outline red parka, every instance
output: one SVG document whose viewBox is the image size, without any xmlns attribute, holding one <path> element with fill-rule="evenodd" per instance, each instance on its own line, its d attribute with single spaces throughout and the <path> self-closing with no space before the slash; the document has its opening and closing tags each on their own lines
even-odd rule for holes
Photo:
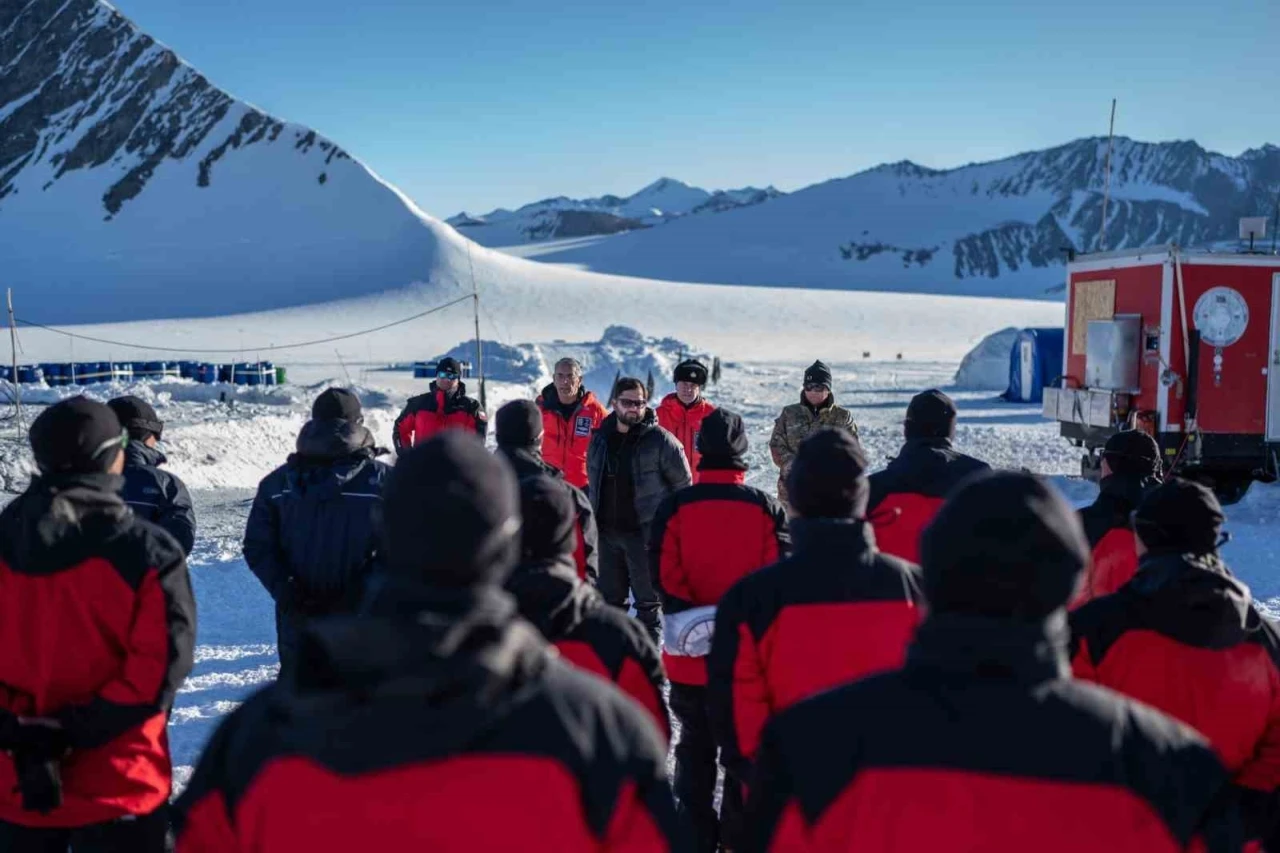
<svg viewBox="0 0 1280 853">
<path fill-rule="evenodd" d="M 700 454 L 697 449 L 697 438 L 700 431 L 702 422 L 716 407 L 701 396 L 690 407 L 683 404 L 674 392 L 665 396 L 656 410 L 659 426 L 673 434 L 682 445 L 691 470 L 694 484 L 700 483 L 701 475 L 699 468 Z"/>
<path fill-rule="evenodd" d="M 607 415 L 607 411 L 591 391 L 580 389 L 578 402 L 569 407 L 561 407 L 555 385 L 548 385 L 536 401 L 542 411 L 544 431 L 542 447 L 542 459 L 563 473 L 567 482 L 581 490 L 588 487 L 587 454 L 591 436 Z"/>
<path fill-rule="evenodd" d="M 428 393 L 411 398 L 394 423 L 393 432 L 393 443 L 398 453 L 424 442 L 433 436 L 447 429 L 459 429 L 472 430 L 483 439 L 487 431 L 487 416 L 477 400 L 466 396 L 465 384 L 459 381 L 451 394 L 439 390 L 433 380 Z"/>
</svg>

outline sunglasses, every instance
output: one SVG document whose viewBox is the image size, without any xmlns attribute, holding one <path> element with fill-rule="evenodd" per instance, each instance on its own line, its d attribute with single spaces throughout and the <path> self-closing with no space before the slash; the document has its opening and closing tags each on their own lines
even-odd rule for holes
<svg viewBox="0 0 1280 853">
<path fill-rule="evenodd" d="M 622 398 L 618 398 L 616 401 L 616 406 L 627 409 L 639 409 L 645 407 L 647 401 Z"/>
<path fill-rule="evenodd" d="M 458 374 L 451 371 L 438 371 L 436 375 L 438 379 L 454 380 L 458 379 Z"/>
<path fill-rule="evenodd" d="M 826 391 L 828 388 L 825 384 L 815 383 L 808 383 L 804 385 L 804 390 L 810 392 Z"/>
</svg>

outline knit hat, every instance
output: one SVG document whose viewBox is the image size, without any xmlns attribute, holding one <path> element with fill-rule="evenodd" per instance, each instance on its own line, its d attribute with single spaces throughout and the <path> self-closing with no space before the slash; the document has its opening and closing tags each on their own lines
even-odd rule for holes
<svg viewBox="0 0 1280 853">
<path fill-rule="evenodd" d="M 909 438 L 950 438 L 954 436 L 957 417 L 957 408 L 951 399 L 939 390 L 931 389 L 914 396 L 908 405 L 904 427 L 905 435 Z"/>
<path fill-rule="evenodd" d="M 577 509 L 568 484 L 545 475 L 537 475 L 520 479 L 520 507 L 523 523 L 521 538 L 521 559 L 527 561 L 572 556 L 576 548 Z"/>
<path fill-rule="evenodd" d="M 741 416 L 735 412 L 718 407 L 703 419 L 696 440 L 696 448 L 701 456 L 698 466 L 698 470 L 749 470 L 744 457 L 748 450 L 748 440 Z"/>
<path fill-rule="evenodd" d="M 803 518 L 855 519 L 865 514 L 869 493 L 869 484 L 866 474 L 868 465 L 864 450 L 856 437 L 846 430 L 824 428 L 814 432 L 801 443 L 788 475 L 786 485 L 791 508 Z"/>
<path fill-rule="evenodd" d="M 472 434 L 450 429 L 401 455 L 384 485 L 381 532 L 386 564 L 390 572 L 433 585 L 464 586 L 502 583 L 518 559 L 520 532 L 519 497 L 516 478 L 507 462 L 487 452 L 482 442 Z"/>
<path fill-rule="evenodd" d="M 819 359 L 804 372 L 804 385 L 817 384 L 824 385 L 827 389 L 831 389 L 832 385 L 832 375 L 828 366 Z"/>
<path fill-rule="evenodd" d="M 971 476 L 956 489 L 921 536 L 921 560 L 925 595 L 933 612 L 958 612 L 991 617 L 1037 621 L 1066 606 L 1090 558 L 1090 548 L 1076 511 L 1046 480 L 1029 474 L 1008 472 L 982 472 Z"/>
<path fill-rule="evenodd" d="M 514 400 L 502 406 L 495 415 L 496 431 L 496 440 L 499 447 L 523 449 L 539 447 L 544 433 L 544 426 L 541 411 L 535 402 L 527 400 Z"/>
<path fill-rule="evenodd" d="M 158 439 L 162 436 L 164 425 L 151 405 L 138 397 L 129 395 L 116 398 L 109 401 L 107 405 L 116 415 L 122 427 L 128 430 L 130 437 L 135 440 L 143 440 L 151 433 Z"/>
<path fill-rule="evenodd" d="M 673 382 L 691 382 L 699 386 L 706 386 L 708 379 L 708 369 L 704 364 L 695 359 L 686 359 L 676 366 L 673 375 Z"/>
<path fill-rule="evenodd" d="M 127 442 L 126 434 L 116 414 L 108 406 L 83 396 L 62 401 L 48 408 L 36 418 L 30 429 L 29 438 L 37 466 L 43 474 L 66 473 L 101 473 L 106 471 Z"/>
<path fill-rule="evenodd" d="M 461 378 L 461 365 L 457 360 L 451 357 L 446 357 L 439 360 L 436 365 L 436 369 L 437 373 L 444 372 L 451 372 Z"/>
<path fill-rule="evenodd" d="M 1136 534 L 1150 553 L 1174 553 L 1207 554 L 1216 552 L 1220 544 L 1225 516 L 1219 501 L 1212 490 L 1201 484 L 1186 479 L 1173 479 L 1148 492 L 1134 513 L 1133 521 Z"/>
<path fill-rule="evenodd" d="M 364 423 L 361 402 L 356 394 L 349 390 L 340 388 L 330 388 L 320 394 L 313 403 L 311 414 L 312 420 L 343 420 L 358 424 Z"/>
<path fill-rule="evenodd" d="M 1102 454 L 1113 474 L 1128 474 L 1140 476 L 1156 476 L 1161 470 L 1160 450 L 1153 437 L 1141 430 L 1125 430 L 1114 434 L 1106 442 Z"/>
</svg>

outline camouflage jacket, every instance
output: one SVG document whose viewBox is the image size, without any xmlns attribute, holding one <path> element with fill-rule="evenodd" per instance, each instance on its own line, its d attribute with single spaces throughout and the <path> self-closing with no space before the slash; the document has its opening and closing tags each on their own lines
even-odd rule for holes
<svg viewBox="0 0 1280 853">
<path fill-rule="evenodd" d="M 835 404 L 835 398 L 833 393 L 825 405 L 816 412 L 803 401 L 785 407 L 776 420 L 770 442 L 770 450 L 774 463 L 779 467 L 778 497 L 781 502 L 787 503 L 785 483 L 791 464 L 802 441 L 816 430 L 825 427 L 849 429 L 856 437 L 858 432 L 850 412 Z"/>
</svg>

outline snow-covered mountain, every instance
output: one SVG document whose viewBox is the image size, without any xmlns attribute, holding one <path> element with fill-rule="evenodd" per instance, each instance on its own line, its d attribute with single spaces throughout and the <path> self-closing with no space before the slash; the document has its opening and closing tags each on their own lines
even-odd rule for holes
<svg viewBox="0 0 1280 853">
<path fill-rule="evenodd" d="M 1235 240 L 1238 217 L 1272 214 L 1280 186 L 1280 147 L 1269 144 L 1234 158 L 1207 151 L 1193 142 L 1149 143 L 1116 139 L 1104 244 L 1100 240 L 1106 139 L 1093 138 L 997 161 L 938 171 L 903 161 L 795 191 L 760 206 L 730 210 L 714 217 L 684 217 L 661 228 L 522 254 L 526 257 L 614 274 L 725 283 L 1036 296 L 1061 284 L 1064 250 L 1118 249 L 1171 242 L 1192 246 Z"/>
<path fill-rule="evenodd" d="M 455 241 L 441 243 L 428 220 L 398 193 L 338 147 L 306 127 L 284 122 L 226 94 L 108 5 L 97 0 L 0 0 L 0 267 L 5 285 L 14 286 L 21 314 L 64 322 L 163 316 L 211 315 L 319 302 L 385 290 L 445 275 L 465 264 L 465 245 Z"/>
<path fill-rule="evenodd" d="M 780 192 L 771 186 L 761 189 L 753 187 L 711 192 L 665 176 L 629 196 L 606 195 L 594 198 L 576 199 L 560 196 L 525 205 L 515 210 L 500 208 L 478 217 L 463 212 L 445 220 L 468 237 L 486 246 L 503 246 L 547 240 L 612 234 L 659 225 L 690 214 L 713 213 L 759 204 L 780 196 Z"/>
</svg>

